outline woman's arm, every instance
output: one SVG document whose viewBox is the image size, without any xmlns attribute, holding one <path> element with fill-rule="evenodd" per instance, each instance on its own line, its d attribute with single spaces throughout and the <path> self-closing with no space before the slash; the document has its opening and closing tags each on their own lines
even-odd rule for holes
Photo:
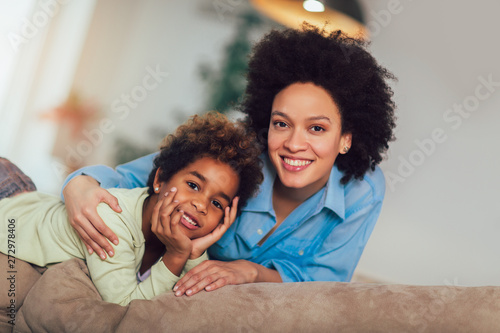
<svg viewBox="0 0 500 333">
<path fill-rule="evenodd" d="M 195 267 L 184 275 L 174 287 L 175 295 L 180 296 L 185 294 L 189 296 L 193 295 L 202 290 L 211 291 L 218 289 L 226 285 L 233 285 L 258 282 L 282 282 L 281 276 L 277 271 L 246 260 L 239 260 L 227 262 L 212 260 L 208 260 Z"/>
<path fill-rule="evenodd" d="M 68 176 L 63 187 L 62 196 L 67 206 L 69 221 L 78 233 L 85 244 L 90 254 L 95 251 L 102 259 L 106 259 L 106 253 L 113 257 L 114 253 L 112 246 L 107 240 L 108 239 L 116 245 L 119 239 L 113 232 L 102 220 L 97 213 L 96 208 L 100 202 L 105 202 L 116 212 L 122 211 L 115 197 L 103 188 L 119 187 L 124 188 L 144 187 L 153 165 L 154 153 L 119 166 L 114 170 L 105 166 L 93 166 L 80 169 Z"/>
<path fill-rule="evenodd" d="M 146 185 L 148 178 L 153 166 L 153 161 L 157 154 L 158 153 L 153 153 L 124 164 L 118 165 L 115 169 L 102 165 L 97 165 L 84 167 L 70 174 L 65 180 L 62 191 L 70 181 L 74 178 L 81 175 L 87 175 L 95 179 L 99 183 L 102 188 L 130 188 L 143 187 Z M 62 199 L 64 200 L 64 197 L 61 192 Z"/>
</svg>

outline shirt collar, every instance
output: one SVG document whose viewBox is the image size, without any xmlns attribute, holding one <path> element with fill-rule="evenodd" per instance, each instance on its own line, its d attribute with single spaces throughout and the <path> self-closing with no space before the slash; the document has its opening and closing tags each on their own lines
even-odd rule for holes
<svg viewBox="0 0 500 333">
<path fill-rule="evenodd" d="M 266 153 L 264 153 L 260 156 L 264 164 L 262 171 L 264 176 L 264 180 L 255 196 L 250 199 L 242 210 L 243 211 L 266 212 L 273 213 L 272 200 L 272 195 L 274 180 L 275 182 L 276 172 Z M 316 211 L 317 212 L 324 208 L 327 208 L 339 216 L 342 220 L 345 219 L 344 185 L 339 184 L 343 174 L 335 164 L 331 171 L 330 176 L 325 186 L 325 190 L 318 204 Z"/>
<path fill-rule="evenodd" d="M 345 218 L 345 186 L 340 183 L 340 179 L 343 177 L 343 173 L 342 173 L 335 164 L 331 171 L 330 176 L 325 187 L 325 192 L 321 201 L 320 205 L 329 209 L 339 216 L 343 221 Z"/>
</svg>

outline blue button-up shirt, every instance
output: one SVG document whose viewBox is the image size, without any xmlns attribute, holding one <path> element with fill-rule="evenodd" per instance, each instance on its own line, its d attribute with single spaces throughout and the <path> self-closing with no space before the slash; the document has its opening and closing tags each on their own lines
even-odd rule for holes
<svg viewBox="0 0 500 333">
<path fill-rule="evenodd" d="M 263 156 L 264 164 L 264 180 L 256 196 L 249 200 L 238 218 L 221 239 L 209 249 L 210 259 L 227 260 L 245 259 L 279 271 L 283 282 L 314 281 L 349 281 L 378 218 L 381 209 L 385 191 L 385 180 L 382 172 L 378 167 L 372 172 L 367 172 L 362 180 L 352 180 L 345 185 L 339 184 L 343 174 L 334 165 L 327 183 L 321 190 L 309 198 L 292 212 L 261 246 L 258 242 L 275 226 L 276 218 L 272 203 L 272 191 L 276 173 L 267 156 Z M 94 166 L 81 169 L 69 176 L 67 181 L 76 175 L 84 173 L 93 177 L 100 182 L 102 187 L 121 187 L 130 188 L 138 186 L 145 186 L 155 153 L 120 166 L 115 170 L 102 166 Z"/>
</svg>

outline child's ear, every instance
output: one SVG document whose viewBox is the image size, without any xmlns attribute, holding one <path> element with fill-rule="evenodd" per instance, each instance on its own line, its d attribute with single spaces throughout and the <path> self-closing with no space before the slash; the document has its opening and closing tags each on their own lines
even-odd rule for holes
<svg viewBox="0 0 500 333">
<path fill-rule="evenodd" d="M 161 188 L 161 183 L 159 179 L 160 179 L 161 170 L 162 169 L 158 168 L 155 174 L 155 177 L 153 183 L 153 188 L 155 193 L 159 193 Z"/>
</svg>

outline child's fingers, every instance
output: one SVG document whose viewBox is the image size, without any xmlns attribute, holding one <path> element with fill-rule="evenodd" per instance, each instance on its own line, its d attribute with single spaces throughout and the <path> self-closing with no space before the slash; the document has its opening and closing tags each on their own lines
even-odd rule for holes
<svg viewBox="0 0 500 333">
<path fill-rule="evenodd" d="M 239 199 L 239 197 L 235 197 L 232 202 L 232 203 L 231 207 L 228 207 L 226 209 L 226 211 L 224 219 L 224 225 L 228 227 L 227 228 L 232 225 L 232 224 L 235 220 L 237 215 L 237 210 Z M 228 208 L 229 208 L 229 212 L 228 209 Z"/>
<path fill-rule="evenodd" d="M 233 200 L 231 208 L 230 206 L 226 207 L 224 214 L 224 216 L 223 223 L 220 224 L 212 231 L 211 236 L 212 234 L 212 239 L 214 242 L 221 238 L 222 236 L 227 230 L 234 222 L 236 218 L 237 212 L 237 207 L 239 198 L 235 197 Z"/>
<path fill-rule="evenodd" d="M 177 189 L 174 187 L 171 188 L 171 189 L 164 194 L 164 198 L 168 199 L 170 203 L 171 202 L 174 200 L 174 199 L 177 192 Z"/>
<path fill-rule="evenodd" d="M 175 200 L 175 197 L 177 189 L 174 186 L 170 191 L 166 192 L 164 196 L 157 199 L 162 204 L 160 210 L 161 213 L 169 216 L 177 205 L 178 200 Z"/>
<path fill-rule="evenodd" d="M 184 213 L 183 211 L 179 209 L 175 209 L 171 216 L 169 225 L 169 229 L 172 235 L 174 235 L 174 236 L 180 232 L 179 228 L 180 218 L 181 220 L 182 216 Z"/>
<path fill-rule="evenodd" d="M 172 190 L 166 193 L 164 198 L 159 198 L 158 205 L 159 203 L 158 212 L 158 223 L 160 223 L 163 229 L 167 228 L 170 229 L 170 222 L 171 216 L 178 204 L 178 201 L 174 199 L 176 193 L 176 189 L 172 187 Z"/>
<path fill-rule="evenodd" d="M 170 215 L 174 209 L 176 204 L 177 203 L 173 204 L 176 190 L 176 188 L 172 188 L 170 191 L 166 192 L 164 197 L 160 197 L 154 207 L 151 222 L 151 227 L 152 231 L 163 234 L 165 225 L 169 224 Z"/>
<path fill-rule="evenodd" d="M 226 231 L 231 224 L 231 220 L 230 215 L 231 209 L 230 207 L 226 207 L 225 212 L 223 223 L 218 225 L 219 229 L 220 229 L 224 232 Z"/>
</svg>

